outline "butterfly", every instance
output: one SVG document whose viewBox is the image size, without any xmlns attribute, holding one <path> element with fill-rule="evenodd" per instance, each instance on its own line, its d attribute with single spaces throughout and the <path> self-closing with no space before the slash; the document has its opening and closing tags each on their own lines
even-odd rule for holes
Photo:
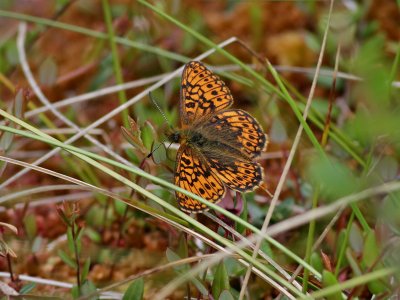
<svg viewBox="0 0 400 300">
<path fill-rule="evenodd" d="M 180 110 L 181 128 L 167 135 L 172 142 L 181 143 L 177 153 L 174 180 L 176 185 L 201 197 L 213 203 L 220 201 L 224 196 L 227 188 L 241 192 L 251 191 L 260 186 L 263 180 L 263 170 L 260 164 L 253 161 L 265 150 L 267 143 L 267 136 L 255 118 L 244 110 L 228 108 L 233 104 L 233 98 L 229 89 L 220 78 L 198 61 L 192 61 L 186 64 L 182 73 L 180 96 Z M 191 213 L 199 213 L 209 209 L 206 205 L 179 192 L 176 192 L 176 197 L 181 210 Z"/>
</svg>

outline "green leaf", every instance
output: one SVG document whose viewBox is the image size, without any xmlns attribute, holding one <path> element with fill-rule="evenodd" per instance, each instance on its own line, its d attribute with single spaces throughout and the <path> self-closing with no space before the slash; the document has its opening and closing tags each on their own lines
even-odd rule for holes
<svg viewBox="0 0 400 300">
<path fill-rule="evenodd" d="M 195 285 L 195 286 L 201 294 L 205 296 L 208 295 L 208 290 L 203 284 L 200 280 L 194 277 L 189 280 Z"/>
<path fill-rule="evenodd" d="M 382 181 L 387 182 L 385 181 L 395 180 L 397 175 L 399 166 L 397 161 L 394 157 L 386 156 L 377 162 L 377 163 L 374 171 L 380 176 Z"/>
<path fill-rule="evenodd" d="M 224 261 L 221 261 L 218 265 L 215 272 L 212 287 L 212 294 L 215 299 L 218 299 L 222 291 L 231 289 L 230 288 L 229 281 L 229 277 L 227 271 L 225 267 Z"/>
<path fill-rule="evenodd" d="M 309 48 L 315 52 L 319 52 L 320 50 L 320 42 L 315 34 L 310 34 L 312 33 L 305 32 L 305 40 L 306 44 Z"/>
<path fill-rule="evenodd" d="M 346 243 L 345 248 L 346 250 L 348 247 L 348 242 L 346 238 L 346 232 L 345 230 L 341 230 L 338 236 L 336 246 L 336 253 L 339 254 L 343 246 L 343 243 Z M 341 265 L 337 268 L 342 268 L 343 266 L 347 264 L 346 256 L 344 255 L 343 254 Z"/>
<path fill-rule="evenodd" d="M 177 254 L 172 250 L 173 249 L 167 248 L 166 252 L 166 256 L 169 262 L 179 261 L 177 260 L 181 259 L 178 254 Z"/>
<path fill-rule="evenodd" d="M 15 105 L 14 110 L 14 115 L 19 118 L 23 118 L 24 100 L 23 89 L 20 89 L 17 93 L 15 97 L 15 102 L 14 100 Z"/>
<path fill-rule="evenodd" d="M 323 270 L 323 265 L 322 260 L 319 254 L 315 252 L 314 252 L 311 254 L 310 263 L 317 271 L 322 272 Z"/>
<path fill-rule="evenodd" d="M 59 249 L 58 252 L 58 254 L 60 257 L 66 264 L 75 269 L 77 269 L 77 266 L 74 260 L 71 259 L 63 250 Z"/>
<path fill-rule="evenodd" d="M 362 80 L 353 91 L 358 94 L 357 97 L 363 97 L 363 102 L 367 101 L 378 109 L 388 108 L 390 103 L 390 87 L 387 83 L 390 72 L 388 65 L 385 60 L 384 46 L 385 40 L 383 35 L 374 35 L 374 37 L 364 43 L 359 49 L 359 53 L 355 56 L 353 73 L 360 76 L 364 79 Z"/>
<path fill-rule="evenodd" d="M 131 283 L 128 288 L 125 292 L 123 296 L 122 300 L 139 300 L 143 299 L 144 291 L 144 282 L 143 278 L 138 278 Z"/>
<path fill-rule="evenodd" d="M 346 165 L 334 158 L 330 157 L 327 160 L 326 157 L 317 156 L 309 160 L 307 173 L 312 182 L 321 186 L 321 194 L 331 200 L 335 200 L 340 197 L 356 192 L 360 186 L 360 180 L 353 173 Z"/>
<path fill-rule="evenodd" d="M 365 241 L 363 255 L 362 260 L 366 267 L 371 267 L 375 264 L 377 259 L 379 255 L 379 250 L 376 239 L 375 232 L 371 230 L 367 234 Z"/>
<path fill-rule="evenodd" d="M 231 257 L 227 257 L 224 261 L 227 272 L 230 276 L 238 276 L 244 273 L 247 268 L 238 262 L 238 260 Z"/>
<path fill-rule="evenodd" d="M 181 258 L 185 258 L 188 257 L 188 252 L 187 241 L 185 237 L 185 233 L 181 233 L 179 238 L 178 249 L 178 254 Z"/>
<path fill-rule="evenodd" d="M 348 49 L 352 47 L 356 42 L 356 38 L 358 37 L 358 27 L 356 22 L 354 21 L 356 13 L 359 9 L 356 3 L 352 10 L 344 10 L 336 11 L 332 12 L 330 25 L 331 29 L 330 33 L 327 38 L 327 50 L 329 54 L 333 57 L 337 50 L 338 44 L 341 44 L 342 49 Z M 325 22 L 321 22 L 320 33 L 326 28 L 326 15 L 324 15 L 324 18 L 319 18 L 325 21 Z"/>
<path fill-rule="evenodd" d="M 141 130 L 139 124 L 138 126 L 139 119 L 137 123 L 133 118 L 128 117 L 129 125 L 129 129 L 122 127 L 122 134 L 127 141 L 133 146 L 133 148 L 137 149 L 144 154 L 147 153 L 147 149 L 144 146 L 141 137 Z"/>
<path fill-rule="evenodd" d="M 56 81 L 57 79 L 57 75 L 58 71 L 57 66 L 54 60 L 50 57 L 49 57 L 40 65 L 39 70 L 39 82 L 43 85 L 49 86 L 53 85 Z"/>
<path fill-rule="evenodd" d="M 0 177 L 1 177 L 5 170 L 7 166 L 7 163 L 3 161 L 1 161 L 0 164 Z M 1 147 L 0 150 L 1 152 Z"/>
<path fill-rule="evenodd" d="M 101 242 L 101 235 L 96 231 L 89 227 L 88 227 L 86 228 L 85 229 L 85 236 L 89 237 L 89 238 L 92 242 L 97 243 Z M 116 202 L 118 202 L 117 200 Z"/>
<path fill-rule="evenodd" d="M 398 125 L 398 115 L 397 111 L 393 110 L 375 111 L 371 114 L 369 111 L 361 110 L 344 125 L 343 131 L 347 133 L 350 137 L 358 141 L 362 146 L 369 147 L 384 134 L 386 140 L 392 140 L 397 142 L 399 139 L 400 133 L 397 129 Z"/>
<path fill-rule="evenodd" d="M 352 249 L 357 253 L 362 253 L 364 246 L 363 236 L 361 231 L 359 227 L 356 222 L 355 224 L 354 221 L 350 229 L 349 238 L 349 243 Z"/>
<path fill-rule="evenodd" d="M 243 201 L 243 209 L 239 217 L 246 222 L 248 222 L 248 210 L 247 201 L 246 197 L 242 197 Z M 236 229 L 240 234 L 244 235 L 246 228 L 245 226 L 240 223 L 236 223 Z"/>
<path fill-rule="evenodd" d="M 36 219 L 34 215 L 32 214 L 27 214 L 23 220 L 24 225 L 28 238 L 31 240 L 35 238 L 37 232 Z"/>
<path fill-rule="evenodd" d="M 172 250 L 169 248 L 167 248 L 166 252 L 166 256 L 169 262 L 173 262 L 181 260 L 181 257 Z M 188 264 L 183 264 L 185 265 L 180 265 L 174 266 L 174 269 L 177 273 L 181 273 L 190 269 Z"/>
<path fill-rule="evenodd" d="M 374 280 L 370 282 L 369 281 L 367 285 L 370 292 L 375 295 L 381 294 L 387 291 L 388 291 L 388 289 L 385 283 L 381 280 Z"/>
<path fill-rule="evenodd" d="M 83 235 L 84 231 L 84 229 L 80 227 L 79 226 L 77 230 L 76 241 L 82 242 L 81 241 L 81 239 Z"/>
<path fill-rule="evenodd" d="M 85 281 L 84 281 L 81 287 L 80 292 L 80 296 L 83 296 L 88 295 L 94 292 L 96 292 L 96 286 L 91 281 L 87 280 Z M 91 297 L 90 297 L 86 300 L 94 300 L 98 299 L 98 296 L 93 296 Z"/>
<path fill-rule="evenodd" d="M 150 127 L 148 122 L 144 125 L 148 125 L 142 128 L 142 140 L 144 145 L 146 149 L 151 149 L 152 143 L 154 142 L 155 138 L 153 128 Z"/>
<path fill-rule="evenodd" d="M 191 277 L 190 280 L 203 295 L 207 295 L 208 294 L 208 290 L 207 289 L 196 277 Z M 172 250 L 169 248 L 167 248 L 166 253 L 167 258 L 169 262 L 173 262 L 181 260 L 182 258 Z M 189 264 L 185 264 L 183 265 L 175 266 L 174 268 L 175 272 L 181 274 L 189 270 L 190 268 Z M 185 239 L 182 235 L 180 239 L 180 247 L 179 251 L 187 255 L 187 250 L 186 241 Z"/>
<path fill-rule="evenodd" d="M 274 211 L 273 218 L 274 221 L 276 222 L 284 220 L 288 218 L 292 215 L 293 207 L 295 203 L 295 199 L 291 197 L 289 197 L 285 199 L 278 205 L 277 205 Z"/>
<path fill-rule="evenodd" d="M 261 244 L 260 248 L 262 252 L 266 253 L 267 255 L 273 259 L 274 259 L 274 253 L 270 247 L 270 244 L 265 240 L 264 239 L 261 243 Z"/>
<path fill-rule="evenodd" d="M 2 134 L 0 137 L 0 150 L 1 152 L 5 152 L 8 150 L 12 143 L 14 134 L 13 134 L 9 132 L 2 132 Z"/>
<path fill-rule="evenodd" d="M 19 62 L 17 46 L 15 42 L 13 41 L 9 43 L 7 43 L 7 45 L 5 54 L 6 58 L 6 61 L 9 65 L 14 66 L 18 64 Z"/>
<path fill-rule="evenodd" d="M 40 253 L 41 250 L 42 252 L 44 242 L 42 237 L 39 235 L 37 235 L 33 240 L 31 248 L 32 253 Z"/>
<path fill-rule="evenodd" d="M 79 289 L 77 285 L 73 285 L 73 287 L 71 289 L 71 294 L 74 300 L 75 299 L 76 299 L 80 297 L 80 293 Z"/>
<path fill-rule="evenodd" d="M 275 117 L 272 123 L 271 130 L 270 128 L 269 136 L 271 141 L 277 144 L 281 144 L 288 140 L 288 136 L 285 127 L 284 123 L 282 122 L 281 118 L 277 117 Z"/>
<path fill-rule="evenodd" d="M 234 300 L 234 298 L 232 294 L 229 292 L 231 291 L 225 290 L 223 291 L 222 292 L 219 297 L 218 300 Z"/>
<path fill-rule="evenodd" d="M 314 99 L 311 106 L 313 110 L 317 111 L 320 115 L 326 116 L 329 112 L 329 101 L 326 99 Z M 333 119 L 337 117 L 340 112 L 340 110 L 335 106 L 333 106 L 332 109 L 331 114 L 331 118 Z M 329 81 L 328 85 L 330 89 L 332 86 L 332 78 L 330 77 L 324 77 Z M 342 81 L 337 81 L 336 84 L 336 88 L 338 88 L 338 84 Z"/>
<path fill-rule="evenodd" d="M 322 274 L 322 283 L 323 287 L 327 287 L 332 286 L 338 284 L 338 282 L 334 274 L 328 271 L 324 270 Z M 326 299 L 331 300 L 341 300 L 343 299 L 341 293 L 342 292 L 335 292 L 326 297 Z"/>
<path fill-rule="evenodd" d="M 380 216 L 384 223 L 386 223 L 394 233 L 398 236 L 400 236 L 400 220 L 399 216 L 400 206 L 400 192 L 396 191 L 389 194 L 385 197 L 383 201 L 383 205 L 381 207 Z"/>
<path fill-rule="evenodd" d="M 17 256 L 13 250 L 13 249 L 9 247 L 5 241 L 0 237 L 0 256 L 4 256 L 9 255 L 14 258 L 18 257 Z"/>
<path fill-rule="evenodd" d="M 114 203 L 115 211 L 121 216 L 123 216 L 127 208 L 127 204 L 121 201 L 114 201 Z"/>
<path fill-rule="evenodd" d="M 336 253 L 340 253 L 339 252 L 342 247 L 343 243 L 347 243 L 346 239 L 345 241 L 346 236 L 346 232 L 345 230 L 341 230 L 338 235 L 336 245 Z"/>
<path fill-rule="evenodd" d="M 55 11 L 61 11 L 64 7 L 65 6 L 70 3 L 68 2 L 71 0 L 56 0 L 55 3 Z"/>
<path fill-rule="evenodd" d="M 79 228 L 78 230 L 78 234 L 76 235 L 76 239 L 75 243 L 77 250 L 77 254 L 80 255 L 81 253 L 81 248 L 82 244 L 81 239 L 82 241 L 82 236 L 84 232 L 83 228 Z"/>
<path fill-rule="evenodd" d="M 72 229 L 73 228 L 69 227 L 67 229 L 67 242 L 69 250 L 72 253 L 74 253 L 74 241 L 72 233 Z"/>
<path fill-rule="evenodd" d="M 89 256 L 85 261 L 85 262 L 82 269 L 81 278 L 81 282 L 83 282 L 87 279 L 87 275 L 88 275 L 91 263 L 91 260 Z"/>
<path fill-rule="evenodd" d="M 32 282 L 30 282 L 23 286 L 19 292 L 21 294 L 26 294 L 28 293 L 36 287 L 36 283 Z"/>
</svg>

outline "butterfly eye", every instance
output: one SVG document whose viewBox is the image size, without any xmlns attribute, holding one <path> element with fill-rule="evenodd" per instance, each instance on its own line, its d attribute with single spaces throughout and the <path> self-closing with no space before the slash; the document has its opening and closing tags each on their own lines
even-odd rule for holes
<svg viewBox="0 0 400 300">
<path fill-rule="evenodd" d="M 180 141 L 181 137 L 180 133 L 179 132 L 175 132 L 171 134 L 168 137 L 169 140 L 174 143 L 178 143 Z"/>
</svg>

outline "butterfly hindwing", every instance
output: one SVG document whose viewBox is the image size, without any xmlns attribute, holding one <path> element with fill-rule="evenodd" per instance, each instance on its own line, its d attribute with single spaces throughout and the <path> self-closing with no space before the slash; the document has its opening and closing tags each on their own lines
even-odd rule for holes
<svg viewBox="0 0 400 300">
<path fill-rule="evenodd" d="M 263 169 L 259 163 L 255 162 L 248 161 L 242 160 L 236 160 L 227 162 L 225 158 L 221 158 L 220 160 L 216 159 L 211 159 L 209 163 L 212 171 L 217 174 L 226 186 L 233 190 L 244 192 L 252 191 L 260 185 L 263 180 Z"/>
</svg>

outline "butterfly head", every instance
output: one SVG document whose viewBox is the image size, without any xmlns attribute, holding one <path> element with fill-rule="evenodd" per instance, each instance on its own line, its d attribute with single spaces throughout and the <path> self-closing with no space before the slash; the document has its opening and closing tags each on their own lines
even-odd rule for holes
<svg viewBox="0 0 400 300">
<path fill-rule="evenodd" d="M 168 137 L 170 141 L 174 143 L 178 143 L 181 139 L 181 134 L 179 132 L 175 132 L 171 134 Z"/>
<path fill-rule="evenodd" d="M 182 135 L 180 131 L 174 130 L 171 128 L 169 128 L 165 130 L 165 134 L 170 142 L 174 143 L 178 143 L 181 142 L 182 138 Z"/>
</svg>

